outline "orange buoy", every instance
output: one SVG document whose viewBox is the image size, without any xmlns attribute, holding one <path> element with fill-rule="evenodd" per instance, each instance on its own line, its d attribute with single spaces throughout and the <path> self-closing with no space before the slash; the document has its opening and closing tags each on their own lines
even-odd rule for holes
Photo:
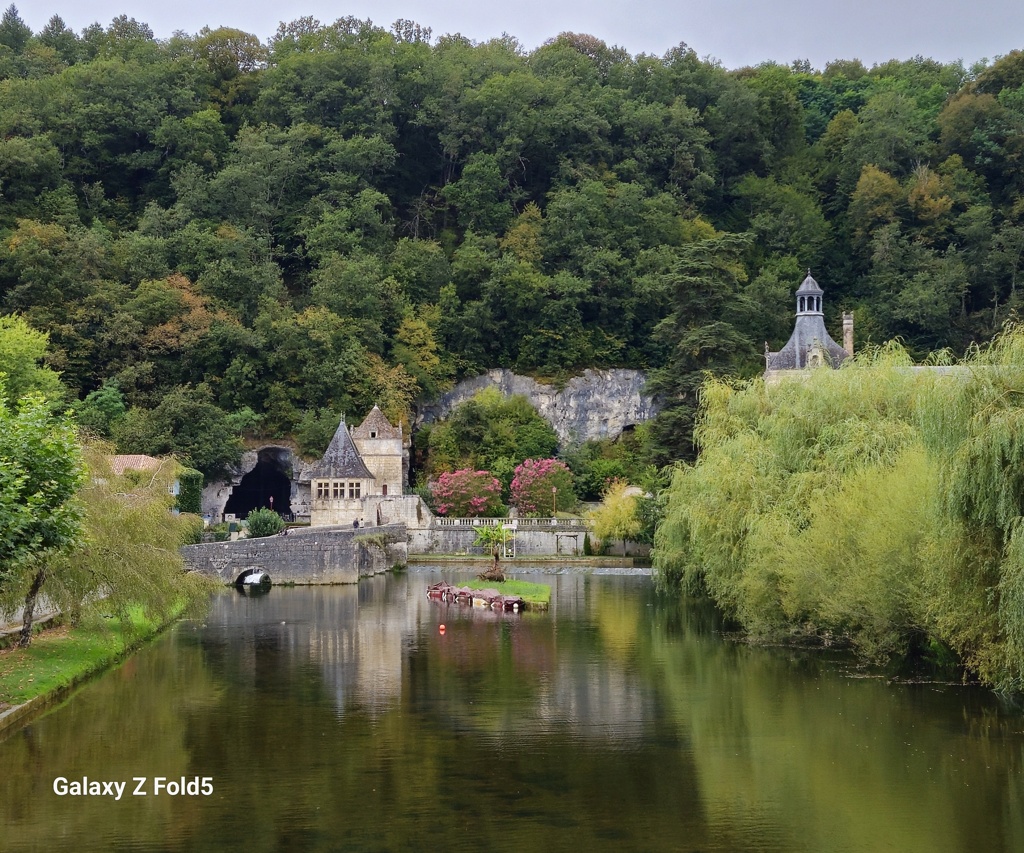
<svg viewBox="0 0 1024 853">
<path fill-rule="evenodd" d="M 440 624 L 439 629 L 439 633 L 443 635 L 444 634 L 446 630 L 446 626 L 444 624 Z"/>
</svg>

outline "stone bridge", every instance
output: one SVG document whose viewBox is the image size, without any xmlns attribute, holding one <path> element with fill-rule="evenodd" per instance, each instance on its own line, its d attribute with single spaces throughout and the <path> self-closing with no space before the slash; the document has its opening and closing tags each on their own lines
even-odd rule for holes
<svg viewBox="0 0 1024 853">
<path fill-rule="evenodd" d="M 236 541 L 185 546 L 180 550 L 188 568 L 218 579 L 227 584 L 235 584 L 243 574 L 258 568 L 268 573 L 274 583 L 315 584 L 355 583 L 361 578 L 384 572 L 407 562 L 407 537 L 405 524 L 386 525 L 359 529 L 332 527 L 294 529 L 287 535 L 244 539 Z"/>
</svg>

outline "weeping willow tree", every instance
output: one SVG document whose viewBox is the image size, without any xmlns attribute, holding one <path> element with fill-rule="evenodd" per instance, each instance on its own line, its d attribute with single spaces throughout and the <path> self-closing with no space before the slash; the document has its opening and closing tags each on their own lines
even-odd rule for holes
<svg viewBox="0 0 1024 853">
<path fill-rule="evenodd" d="M 626 552 L 626 541 L 635 539 L 641 532 L 642 522 L 639 513 L 638 489 L 621 479 L 616 479 L 611 482 L 605 490 L 601 504 L 589 514 L 593 524 L 593 531 L 598 538 L 606 542 L 615 539 L 621 540 L 623 556 Z"/>
<path fill-rule="evenodd" d="M 943 370 L 912 370 L 906 354 L 896 344 L 862 356 L 839 371 L 819 370 L 804 382 L 785 382 L 769 389 L 760 379 L 743 385 L 710 379 L 704 386 L 696 435 L 702 452 L 696 465 L 679 467 L 669 489 L 665 520 L 656 533 L 655 564 L 663 578 L 709 594 L 753 635 L 807 634 L 848 638 L 873 659 L 903 654 L 910 646 L 943 644 L 983 681 L 1006 691 L 1024 690 L 1024 330 L 1011 328 L 988 349 L 971 352 L 962 364 Z"/>
<path fill-rule="evenodd" d="M 662 576 L 708 592 L 726 612 L 758 637 L 792 633 L 848 637 L 872 658 L 898 654 L 927 626 L 919 595 L 924 567 L 919 555 L 938 528 L 935 493 L 938 472 L 925 451 L 917 421 L 917 400 L 935 385 L 933 374 L 909 371 L 909 357 L 896 345 L 863 356 L 841 371 L 820 370 L 804 382 L 785 382 L 769 389 L 761 379 L 741 385 L 710 379 L 703 389 L 696 435 L 702 453 L 696 465 L 679 467 L 670 486 L 665 518 L 656 535 L 655 564 Z"/>
<path fill-rule="evenodd" d="M 1015 326 L 996 339 L 989 348 L 972 352 L 964 363 L 970 372 L 960 381 L 940 384 L 921 407 L 922 436 L 929 451 L 939 462 L 939 491 L 943 513 L 951 534 L 930 556 L 936 568 L 930 599 L 933 617 L 957 649 L 982 678 L 1008 690 L 1024 690 L 1024 329 Z"/>
<path fill-rule="evenodd" d="M 149 618 L 160 621 L 182 606 L 202 600 L 209 583 L 198 575 L 186 574 L 179 550 L 191 525 L 202 523 L 197 517 L 172 513 L 175 498 L 171 491 L 179 465 L 171 459 L 164 460 L 158 469 L 117 474 L 111 469 L 112 447 L 102 442 L 87 442 L 82 451 L 88 475 L 77 496 L 84 512 L 82 523 L 83 532 L 78 545 L 53 565 L 48 573 L 47 597 L 74 621 L 78 619 L 85 606 L 94 605 L 119 618 L 126 631 L 131 631 L 130 610 L 140 607 Z"/>
</svg>

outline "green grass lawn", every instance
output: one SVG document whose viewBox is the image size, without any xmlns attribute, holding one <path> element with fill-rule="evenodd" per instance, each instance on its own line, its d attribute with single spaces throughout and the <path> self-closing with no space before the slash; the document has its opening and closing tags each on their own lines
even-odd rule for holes
<svg viewBox="0 0 1024 853">
<path fill-rule="evenodd" d="M 509 580 L 499 583 L 475 579 L 458 584 L 474 589 L 494 589 L 503 594 L 521 597 L 527 605 L 547 607 L 550 601 L 552 588 L 546 584 L 515 580 Z"/>
<path fill-rule="evenodd" d="M 34 636 L 29 647 L 0 649 L 0 711 L 73 685 L 87 676 L 117 661 L 132 647 L 158 631 L 161 625 L 145 618 L 140 611 L 133 611 L 130 616 L 132 631 L 126 632 L 119 620 L 93 615 L 83 619 L 82 623 L 74 628 L 63 626 L 46 630 Z"/>
</svg>

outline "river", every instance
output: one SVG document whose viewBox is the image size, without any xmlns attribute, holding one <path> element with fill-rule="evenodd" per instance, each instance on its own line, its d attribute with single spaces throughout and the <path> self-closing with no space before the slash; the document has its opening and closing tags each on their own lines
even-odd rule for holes
<svg viewBox="0 0 1024 853">
<path fill-rule="evenodd" d="M 118 667 L 80 689 L 67 702 L 0 741 L 0 850 L 480 851 L 842 851 L 926 853 L 1024 850 L 1024 716 L 983 689 L 937 684 L 894 684 L 862 673 L 841 655 L 756 648 L 724 638 L 712 607 L 658 595 L 649 577 L 570 570 L 523 576 L 554 586 L 550 610 L 504 615 L 427 600 L 427 583 L 459 574 L 419 568 L 345 587 L 274 588 L 263 598 L 226 591 L 213 597 L 206 621 L 181 623 Z"/>
</svg>

